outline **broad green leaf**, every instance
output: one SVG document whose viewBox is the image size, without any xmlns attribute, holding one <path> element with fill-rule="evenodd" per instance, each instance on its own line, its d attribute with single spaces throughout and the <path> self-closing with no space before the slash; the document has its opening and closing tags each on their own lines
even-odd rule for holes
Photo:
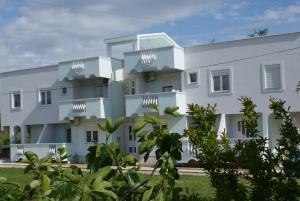
<svg viewBox="0 0 300 201">
<path fill-rule="evenodd" d="M 145 115 L 144 117 L 144 121 L 147 123 L 154 124 L 155 125 L 159 125 L 160 121 L 159 117 L 152 115 Z"/>
<path fill-rule="evenodd" d="M 129 170 L 127 174 L 128 174 L 128 180 L 131 186 L 133 187 L 137 186 L 140 182 L 140 179 L 136 171 L 130 170 Z"/>
<path fill-rule="evenodd" d="M 50 189 L 50 184 L 51 182 L 48 176 L 47 175 L 43 175 L 43 177 L 42 178 L 44 191 L 49 191 Z"/>
<path fill-rule="evenodd" d="M 179 108 L 180 107 L 167 107 L 166 109 L 165 107 L 164 113 L 167 114 L 171 115 L 176 117 L 179 116 L 179 113 L 177 112 Z"/>
<path fill-rule="evenodd" d="M 149 188 L 151 189 L 146 190 L 143 194 L 142 201 L 149 201 L 151 197 L 154 187 Z"/>
<path fill-rule="evenodd" d="M 119 117 L 115 122 L 114 124 L 113 131 L 114 132 L 121 126 L 124 121 L 125 118 L 123 117 Z"/>
<path fill-rule="evenodd" d="M 39 187 L 41 184 L 42 183 L 38 180 L 33 180 L 33 181 L 29 183 L 29 185 L 31 189 L 35 189 Z"/>
<path fill-rule="evenodd" d="M 162 191 L 158 191 L 160 192 L 156 195 L 155 201 L 164 201 L 165 200 L 164 197 L 164 193 Z"/>
<path fill-rule="evenodd" d="M 156 104 L 150 104 L 149 107 L 150 108 L 156 111 L 157 112 L 158 112 L 158 108 Z"/>
<path fill-rule="evenodd" d="M 106 123 L 105 127 L 108 133 L 113 133 L 113 128 L 112 119 L 109 117 L 107 117 L 105 121 Z"/>
<path fill-rule="evenodd" d="M 146 123 L 143 117 L 140 117 L 135 123 L 133 128 L 133 132 L 135 133 L 141 130 L 146 124 Z"/>
<path fill-rule="evenodd" d="M 97 124 L 98 129 L 104 132 L 107 132 L 106 128 L 104 127 L 106 126 L 104 126 L 99 123 L 100 124 Z"/>
</svg>

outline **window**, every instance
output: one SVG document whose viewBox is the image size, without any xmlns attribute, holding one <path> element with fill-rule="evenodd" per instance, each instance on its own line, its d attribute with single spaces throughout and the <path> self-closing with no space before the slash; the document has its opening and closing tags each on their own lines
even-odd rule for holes
<svg viewBox="0 0 300 201">
<path fill-rule="evenodd" d="M 242 121 L 239 121 L 237 122 L 238 126 L 238 133 L 240 133 L 244 135 L 246 134 L 246 122 Z"/>
<path fill-rule="evenodd" d="M 190 73 L 189 76 L 189 82 L 192 83 L 197 83 L 197 73 Z"/>
<path fill-rule="evenodd" d="M 131 94 L 134 95 L 135 93 L 135 81 L 134 80 L 130 80 Z"/>
<path fill-rule="evenodd" d="M 129 152 L 132 153 L 136 153 L 136 147 L 129 147 Z"/>
<path fill-rule="evenodd" d="M 40 100 L 39 100 L 41 105 L 50 105 L 51 103 L 51 90 L 40 90 Z"/>
<path fill-rule="evenodd" d="M 13 109 L 20 109 L 21 107 L 21 92 L 19 91 L 15 91 L 17 92 L 13 92 L 12 95 L 12 101 L 11 105 Z"/>
<path fill-rule="evenodd" d="M 283 73 L 282 64 L 280 63 L 273 63 L 269 64 L 264 64 L 263 67 L 263 89 L 266 90 L 281 90 L 283 87 Z"/>
<path fill-rule="evenodd" d="M 231 77 L 229 68 L 224 70 L 216 70 L 211 72 L 211 92 L 214 93 L 219 93 L 230 92 L 231 90 Z"/>
<path fill-rule="evenodd" d="M 163 92 L 171 92 L 173 90 L 173 86 L 163 86 L 162 89 Z"/>
<path fill-rule="evenodd" d="M 71 130 L 69 127 L 66 131 L 66 139 L 67 143 L 71 143 L 72 139 L 71 141 L 72 137 L 71 134 Z"/>
<path fill-rule="evenodd" d="M 129 141 L 133 141 L 132 140 L 136 141 L 136 134 L 133 134 L 132 131 L 132 126 L 130 126 L 132 125 L 128 126 L 128 129 Z"/>
<path fill-rule="evenodd" d="M 87 134 L 86 137 L 86 141 L 89 142 L 98 142 L 98 131 L 87 131 L 86 134 Z"/>
<path fill-rule="evenodd" d="M 199 72 L 194 70 L 192 71 L 188 71 L 187 74 L 187 78 L 186 76 L 187 81 L 187 85 L 192 85 L 199 84 Z"/>
<path fill-rule="evenodd" d="M 61 95 L 67 95 L 67 87 L 62 87 L 61 90 Z"/>
</svg>

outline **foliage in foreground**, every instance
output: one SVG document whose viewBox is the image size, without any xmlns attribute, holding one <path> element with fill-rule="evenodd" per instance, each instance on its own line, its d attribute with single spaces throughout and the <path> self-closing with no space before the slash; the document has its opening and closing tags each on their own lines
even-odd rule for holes
<svg viewBox="0 0 300 201">
<path fill-rule="evenodd" d="M 255 109 L 256 106 L 250 98 L 242 97 L 240 100 L 243 107 L 241 111 L 244 115 L 243 124 L 245 127 L 247 140 L 239 140 L 232 146 L 229 145 L 228 135 L 224 132 L 219 137 L 215 128 L 215 124 L 217 116 L 215 106 L 210 106 L 204 107 L 193 104 L 189 105 L 189 112 L 193 121 L 191 127 L 184 132 L 197 151 L 197 157 L 201 166 L 205 168 L 208 172 L 211 180 L 212 186 L 216 188 L 216 200 L 224 201 L 235 200 L 251 200 L 255 201 L 284 200 L 297 201 L 300 196 L 300 188 L 298 183 L 300 168 L 299 152 L 300 136 L 297 128 L 293 125 L 289 110 L 284 107 L 285 102 L 280 100 L 270 98 L 270 107 L 276 119 L 282 120 L 280 135 L 275 154 L 268 147 L 268 139 L 258 135 L 257 124 L 259 116 Z M 245 186 L 237 179 L 240 175 L 250 182 L 250 186 Z M 237 169 L 244 169 L 243 173 Z"/>
<path fill-rule="evenodd" d="M 139 152 L 143 155 L 146 162 L 153 152 L 157 161 L 150 177 L 145 179 L 141 178 L 137 173 L 139 167 L 137 161 L 133 155 L 127 155 L 123 153 L 118 144 L 113 142 L 109 143 L 111 136 L 120 126 L 123 122 L 125 118 L 120 118 L 113 124 L 110 118 L 106 119 L 105 124 L 98 124 L 98 128 L 106 133 L 106 139 L 105 143 L 97 144 L 96 143 L 89 147 L 87 156 L 86 156 L 89 173 L 83 173 L 79 167 L 73 165 L 68 168 L 63 168 L 62 163 L 67 157 L 67 151 L 63 148 L 59 148 L 57 156 L 39 159 L 34 152 L 25 152 L 27 166 L 24 171 L 25 174 L 30 173 L 34 175 L 34 179 L 22 189 L 18 184 L 8 183 L 6 178 L 0 178 L 1 186 L 5 186 L 9 189 L 14 186 L 14 193 L 8 190 L 1 193 L 6 193 L 7 200 L 80 200 L 84 201 L 91 200 L 102 200 L 135 201 L 140 200 L 144 201 L 153 200 L 161 201 L 166 200 L 173 200 L 176 192 L 174 191 L 175 181 L 179 176 L 177 169 L 174 165 L 174 160 L 181 160 L 182 145 L 180 140 L 181 134 L 170 132 L 159 115 L 159 112 L 156 106 L 152 105 L 154 113 L 150 115 L 146 115 L 138 119 L 132 131 L 139 136 Z M 165 113 L 167 115 L 177 116 L 177 108 L 166 108 Z M 123 169 L 129 165 L 133 165 L 126 173 Z M 159 168 L 159 175 L 154 177 L 154 173 Z M 116 164 L 116 170 L 111 167 L 112 163 Z M 151 126 L 151 130 L 144 129 Z"/>
</svg>

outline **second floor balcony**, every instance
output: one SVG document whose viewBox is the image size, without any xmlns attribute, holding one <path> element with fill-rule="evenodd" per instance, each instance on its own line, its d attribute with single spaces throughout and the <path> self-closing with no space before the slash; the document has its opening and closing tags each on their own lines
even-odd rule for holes
<svg viewBox="0 0 300 201">
<path fill-rule="evenodd" d="M 102 57 L 94 57 L 92 58 L 87 58 L 78 60 L 62 62 L 59 63 L 59 79 L 60 81 L 67 80 L 72 80 L 80 78 L 94 78 L 99 77 L 111 79 L 112 68 L 111 65 L 111 60 L 110 58 Z"/>
<path fill-rule="evenodd" d="M 111 102 L 109 98 L 104 98 L 100 97 L 98 98 L 78 99 L 74 100 L 62 101 L 59 104 L 59 119 L 62 120 L 70 119 L 71 120 L 75 118 L 76 117 L 84 117 L 88 119 L 93 118 L 105 118 L 109 116 L 110 116 L 111 110 Z"/>
<path fill-rule="evenodd" d="M 178 109 L 179 114 L 185 114 L 186 112 L 186 107 L 185 94 L 181 92 L 175 91 L 170 92 L 152 93 L 133 95 L 127 95 L 125 96 L 126 106 L 126 116 L 129 117 L 133 115 L 134 114 L 136 114 L 140 116 L 144 114 L 144 113 L 153 112 L 153 110 L 149 107 L 152 103 L 153 104 L 157 105 L 159 109 L 161 114 L 163 114 L 165 108 L 168 107 L 179 107 L 179 111 Z"/>
<path fill-rule="evenodd" d="M 128 52 L 127 52 L 123 55 L 125 56 L 124 61 L 124 69 L 126 73 L 130 73 L 131 71 L 142 72 L 146 71 L 165 70 L 184 70 L 184 54 L 183 49 L 171 46 L 170 47 L 166 47 L 151 49 Z"/>
</svg>

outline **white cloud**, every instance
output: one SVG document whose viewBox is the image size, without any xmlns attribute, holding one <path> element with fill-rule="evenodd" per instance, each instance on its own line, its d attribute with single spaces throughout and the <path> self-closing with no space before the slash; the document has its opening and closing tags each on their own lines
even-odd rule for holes
<svg viewBox="0 0 300 201">
<path fill-rule="evenodd" d="M 151 26 L 155 25 L 168 23 L 171 26 L 175 26 L 175 21 L 195 14 L 209 12 L 220 5 L 220 0 L 213 0 L 209 1 L 201 0 L 191 0 L 183 1 L 179 0 L 167 1 L 151 0 L 153 1 L 139 0 L 126 1 L 122 0 L 110 1 L 106 0 L 102 1 L 94 0 L 85 1 L 75 0 L 28 0 L 16 8 L 18 14 L 12 22 L 8 23 L 0 29 L 0 58 L 2 62 L 0 64 L 0 71 L 51 64 L 60 61 L 68 59 L 101 55 L 105 55 L 105 48 L 103 42 L 104 38 L 117 36 L 125 34 L 133 34 Z"/>
<path fill-rule="evenodd" d="M 248 20 L 253 21 L 266 21 L 264 22 L 271 21 L 276 21 L 276 23 L 280 23 L 293 22 L 300 21 L 300 3 L 296 3 L 288 6 L 270 9 L 266 9 L 263 13 L 262 15 L 258 15 L 253 17 L 248 18 Z"/>
</svg>

